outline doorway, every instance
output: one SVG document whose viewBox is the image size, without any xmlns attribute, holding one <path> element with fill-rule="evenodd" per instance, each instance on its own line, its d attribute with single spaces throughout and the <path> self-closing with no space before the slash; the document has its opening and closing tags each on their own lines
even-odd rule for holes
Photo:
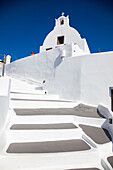
<svg viewBox="0 0 113 170">
<path fill-rule="evenodd" d="M 113 89 L 111 89 L 111 109 L 113 112 Z"/>
</svg>

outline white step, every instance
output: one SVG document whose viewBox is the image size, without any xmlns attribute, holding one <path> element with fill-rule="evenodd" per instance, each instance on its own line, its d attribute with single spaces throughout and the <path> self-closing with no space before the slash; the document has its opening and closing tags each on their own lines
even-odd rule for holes
<svg viewBox="0 0 113 170">
<path fill-rule="evenodd" d="M 26 93 L 31 93 L 35 94 L 33 93 L 41 94 L 45 94 L 45 90 L 41 90 L 44 88 L 42 88 L 42 84 L 40 83 L 41 84 L 37 83 L 37 85 L 35 84 L 36 85 L 25 82 L 27 81 L 22 81 L 18 79 L 11 78 L 11 91 L 10 89 L 11 92 Z"/>
<path fill-rule="evenodd" d="M 22 94 L 20 93 L 27 94 L 47 94 L 47 91 L 45 90 L 40 90 L 30 89 L 24 88 L 26 89 L 23 88 L 21 89 L 11 89 L 10 92 L 14 93 L 18 93 Z"/>
<path fill-rule="evenodd" d="M 7 139 L 8 143 L 19 142 L 29 142 L 50 141 L 62 140 L 77 139 L 82 139 L 82 133 L 83 133 L 81 129 L 80 128 L 76 128 L 74 129 L 66 129 L 44 130 L 11 130 L 7 132 Z"/>
<path fill-rule="evenodd" d="M 70 115 L 38 115 L 40 116 L 36 115 L 34 116 L 12 116 L 12 118 L 10 124 L 15 124 L 13 123 L 18 124 L 32 124 L 30 123 L 35 124 L 45 124 L 60 123 L 71 123 L 69 122 L 73 123 L 74 121 L 74 116 Z"/>
<path fill-rule="evenodd" d="M 27 87 L 36 88 L 42 86 L 43 83 L 39 82 L 40 83 L 36 82 L 38 83 L 35 82 L 35 85 L 32 80 L 29 84 L 27 81 L 28 80 L 21 80 L 18 78 L 19 79 L 13 78 L 11 78 L 11 85 L 12 87 L 16 87 L 21 88 L 22 86 L 22 88 L 26 86 Z"/>
<path fill-rule="evenodd" d="M 18 100 L 11 100 L 10 103 L 10 107 L 13 108 L 22 108 L 20 109 L 25 108 L 29 108 L 27 109 L 34 108 L 72 108 L 76 106 L 77 105 L 79 104 L 76 102 L 61 101 L 63 100 L 59 101 L 32 101 Z"/>
<path fill-rule="evenodd" d="M 95 167 L 99 169 L 103 170 L 102 166 L 100 164 L 101 161 L 97 151 L 88 151 L 87 153 L 85 152 L 77 152 L 63 153 L 39 154 L 9 154 L 4 157 L 1 157 L 0 166 L 1 169 L 7 170 L 11 169 L 12 170 L 22 169 L 20 170 L 58 170 L 69 169 L 73 169 L 78 168 L 76 169 L 83 168 L 93 168 Z"/>
<path fill-rule="evenodd" d="M 27 99 L 32 100 L 58 100 L 59 99 L 59 95 L 55 95 L 43 94 L 44 95 L 38 94 L 27 94 L 15 93 L 11 93 L 10 96 L 11 99 L 25 99 L 29 100 Z"/>
</svg>

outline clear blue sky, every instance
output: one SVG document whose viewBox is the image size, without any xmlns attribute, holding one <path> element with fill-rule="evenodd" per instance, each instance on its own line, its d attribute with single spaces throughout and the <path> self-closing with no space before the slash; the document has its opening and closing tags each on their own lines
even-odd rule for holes
<svg viewBox="0 0 113 170">
<path fill-rule="evenodd" d="M 102 52 L 109 51 L 113 51 L 113 0 L 46 0 L 42 1 L 36 0 L 0 0 L 0 54 L 6 54 L 12 55 L 14 61 L 15 56 L 18 58 L 29 56 L 31 52 L 37 53 L 39 52 L 39 48 L 42 44 L 47 34 L 53 29 L 55 22 L 55 18 L 58 18 L 63 11 L 67 17 L 68 14 L 70 18 L 70 26 L 76 28 L 80 34 L 82 38 L 86 38 L 91 52 L 93 53 L 98 51 L 98 48 L 100 48 Z M 0 57 L 2 60 L 2 55 Z"/>
</svg>

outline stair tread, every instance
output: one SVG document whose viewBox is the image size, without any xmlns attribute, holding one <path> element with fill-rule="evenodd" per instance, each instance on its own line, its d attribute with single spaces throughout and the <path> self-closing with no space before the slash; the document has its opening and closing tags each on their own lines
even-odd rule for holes
<svg viewBox="0 0 113 170">
<path fill-rule="evenodd" d="M 13 130 L 23 130 L 38 129 L 68 129 L 77 128 L 77 126 L 76 126 L 72 123 L 58 123 L 56 124 L 13 124 L 10 129 Z"/>
<path fill-rule="evenodd" d="M 109 156 L 107 159 L 110 164 L 112 167 L 113 169 L 113 156 Z"/>
<path fill-rule="evenodd" d="M 79 125 L 83 130 L 84 132 L 98 144 L 102 144 L 110 142 L 112 140 L 110 134 L 109 136 L 109 132 L 106 130 L 98 127 L 90 126 L 81 124 Z"/>
<path fill-rule="evenodd" d="M 82 140 L 81 139 L 78 139 L 74 140 L 69 140 L 55 141 L 39 142 L 34 142 L 18 143 L 11 143 L 7 150 L 7 153 L 50 153 L 61 152 L 65 152 L 80 151 L 87 150 L 91 149 L 89 145 Z"/>
<path fill-rule="evenodd" d="M 99 118 L 102 118 L 101 115 L 100 116 L 97 110 L 97 108 L 93 107 L 89 107 L 85 108 L 87 107 L 83 105 L 79 105 L 73 108 L 47 108 L 31 109 L 14 109 L 14 110 L 16 113 L 16 115 L 73 115 L 83 117 Z M 67 103 L 69 103 L 68 101 Z"/>
</svg>

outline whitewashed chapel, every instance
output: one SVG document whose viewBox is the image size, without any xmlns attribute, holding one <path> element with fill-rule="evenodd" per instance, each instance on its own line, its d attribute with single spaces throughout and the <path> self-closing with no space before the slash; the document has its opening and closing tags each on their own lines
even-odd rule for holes
<svg viewBox="0 0 113 170">
<path fill-rule="evenodd" d="M 113 170 L 113 96 L 113 52 L 96 53 L 91 54 L 86 39 L 81 37 L 77 30 L 69 26 L 69 16 L 65 16 L 62 14 L 59 18 L 55 20 L 55 27 L 46 37 L 42 46 L 40 46 L 40 52 L 27 57 L 15 61 L 10 64 L 10 56 L 7 55 L 6 64 L 2 63 L 1 75 L 5 76 L 0 78 L 0 170 L 79 170 Z M 5 75 L 2 74 L 4 69 Z"/>
<path fill-rule="evenodd" d="M 112 67 L 113 59 L 113 52 L 107 52 L 95 53 L 91 54 L 87 43 L 85 38 L 81 38 L 81 37 L 77 30 L 69 26 L 69 16 L 64 16 L 64 12 L 59 18 L 55 20 L 55 27 L 46 37 L 43 44 L 40 48 L 40 53 L 22 59 L 7 65 L 6 64 L 6 69 L 5 73 L 10 76 L 15 77 L 15 76 L 22 79 L 30 79 L 39 82 L 45 82 L 42 88 L 46 90 L 52 94 L 58 94 L 61 99 L 73 100 L 80 101 L 94 105 L 98 105 L 100 103 L 104 104 L 113 110 L 113 81 L 112 77 L 113 73 L 113 65 Z"/>
</svg>

